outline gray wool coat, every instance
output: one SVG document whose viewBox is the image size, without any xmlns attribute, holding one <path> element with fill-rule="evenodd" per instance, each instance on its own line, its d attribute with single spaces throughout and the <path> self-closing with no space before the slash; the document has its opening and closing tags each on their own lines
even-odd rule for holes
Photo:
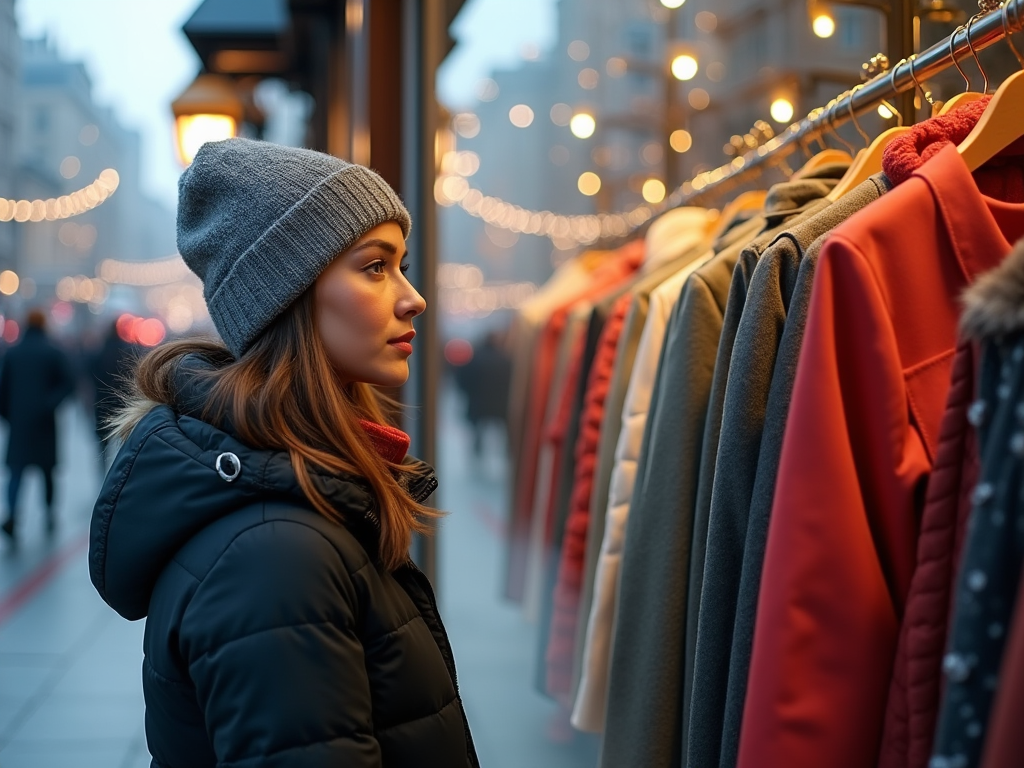
<svg viewBox="0 0 1024 768">
<path fill-rule="evenodd" d="M 731 353 L 717 449 L 708 522 L 703 580 L 699 603 L 686 766 L 735 767 L 750 657 L 760 573 L 785 422 L 813 280 L 814 258 L 804 256 L 814 242 L 883 194 L 890 187 L 884 175 L 878 174 L 810 217 L 788 224 L 754 263 L 742 264 L 754 254 L 744 253 L 734 275 L 734 283 L 742 268 L 752 273 Z"/>
<path fill-rule="evenodd" d="M 682 723 L 684 751 L 688 751 L 688 736 L 694 685 L 693 678 L 701 597 L 703 590 L 709 517 L 726 388 L 729 377 L 732 354 L 743 309 L 754 269 L 762 253 L 782 230 L 814 215 L 828 205 L 824 197 L 837 183 L 838 178 L 815 181 L 820 195 L 789 215 L 779 215 L 768 222 L 776 225 L 748 244 L 742 251 L 733 271 L 716 355 L 700 453 L 696 500 L 693 512 L 693 529 L 689 565 L 688 591 L 686 605 Z"/>
<path fill-rule="evenodd" d="M 746 243 L 740 243 L 719 253 L 689 278 L 673 311 L 663 345 L 640 455 L 625 542 L 610 671 L 608 708 L 600 761 L 601 768 L 641 765 L 645 768 L 677 768 L 685 753 L 684 704 L 688 699 L 686 656 L 686 619 L 693 512 L 697 497 L 703 439 L 716 358 L 734 268 Z M 766 202 L 766 215 L 772 218 L 769 227 L 779 226 L 820 199 L 835 185 L 814 178 L 774 185 Z M 774 236 L 771 229 L 757 239 L 762 250 Z M 831 180 L 841 175 L 841 168 L 829 171 Z"/>
</svg>

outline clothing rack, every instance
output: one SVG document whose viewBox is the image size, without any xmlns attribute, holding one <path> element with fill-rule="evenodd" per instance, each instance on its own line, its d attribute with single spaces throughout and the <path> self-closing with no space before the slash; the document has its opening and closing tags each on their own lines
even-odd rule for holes
<svg viewBox="0 0 1024 768">
<path fill-rule="evenodd" d="M 975 57 L 976 53 L 1024 29 L 1024 0 L 1009 0 L 999 8 L 978 16 L 947 38 L 908 60 L 902 60 L 886 71 L 842 94 L 825 106 L 811 111 L 807 116 L 761 146 L 714 170 L 700 174 L 674 191 L 655 214 L 669 209 L 693 204 L 700 199 L 728 190 L 748 180 L 763 169 L 781 161 L 794 152 L 859 115 L 866 113 L 899 94 L 918 87 L 926 79 L 957 64 L 962 58 Z M 649 222 L 634 230 L 634 234 Z"/>
</svg>

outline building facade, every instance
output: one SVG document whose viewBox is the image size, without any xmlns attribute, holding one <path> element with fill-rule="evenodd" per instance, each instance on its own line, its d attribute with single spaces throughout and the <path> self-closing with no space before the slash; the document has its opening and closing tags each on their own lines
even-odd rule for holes
<svg viewBox="0 0 1024 768">
<path fill-rule="evenodd" d="M 11 267 L 20 277 L 20 288 L 12 300 L 18 307 L 32 302 L 43 306 L 58 300 L 69 301 L 75 314 L 58 313 L 57 319 L 78 320 L 78 326 L 91 315 L 104 314 L 108 291 L 97 283 L 85 285 L 82 278 L 95 278 L 99 264 L 106 259 L 145 261 L 169 256 L 175 252 L 173 212 L 145 196 L 140 187 L 140 134 L 121 125 L 112 109 L 95 103 L 89 76 L 82 62 L 64 60 L 52 43 L 45 38 L 22 41 L 18 100 L 14 136 L 16 199 L 45 200 L 72 194 L 87 187 L 111 169 L 117 174 L 117 190 L 100 204 L 80 214 L 54 220 L 11 222 L 5 226 L 14 230 L 16 253 Z M 71 294 L 66 279 L 60 291 L 61 281 L 69 277 L 77 278 L 77 292 Z"/>
<path fill-rule="evenodd" d="M 0 197 L 14 198 L 15 178 L 15 144 L 14 139 L 16 119 L 18 112 L 19 73 L 18 68 L 20 48 L 13 0 L 0 0 Z M 14 226 L 0 222 L 0 270 L 7 269 L 13 265 L 15 254 Z"/>
</svg>

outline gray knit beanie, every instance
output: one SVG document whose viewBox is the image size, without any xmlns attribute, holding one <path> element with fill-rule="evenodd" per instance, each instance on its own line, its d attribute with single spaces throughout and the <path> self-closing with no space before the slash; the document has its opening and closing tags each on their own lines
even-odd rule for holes
<svg viewBox="0 0 1024 768">
<path fill-rule="evenodd" d="M 316 151 L 239 138 L 204 144 L 179 181 L 179 203 L 177 215 L 177 246 L 186 264 L 202 281 L 210 316 L 225 343 L 237 359 L 247 350 L 263 330 L 310 286 L 333 259 L 375 226 L 394 220 L 407 238 L 411 224 L 409 214 L 392 188 L 371 170 Z"/>
</svg>

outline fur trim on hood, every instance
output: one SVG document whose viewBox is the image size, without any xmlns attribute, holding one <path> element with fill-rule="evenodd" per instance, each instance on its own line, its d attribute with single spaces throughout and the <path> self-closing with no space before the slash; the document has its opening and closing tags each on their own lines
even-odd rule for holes
<svg viewBox="0 0 1024 768">
<path fill-rule="evenodd" d="M 975 340 L 1004 336 L 1024 330 L 1024 240 L 1020 240 L 999 266 L 978 278 L 965 292 L 963 298 L 965 309 L 961 319 L 961 327 L 964 333 Z"/>
</svg>

